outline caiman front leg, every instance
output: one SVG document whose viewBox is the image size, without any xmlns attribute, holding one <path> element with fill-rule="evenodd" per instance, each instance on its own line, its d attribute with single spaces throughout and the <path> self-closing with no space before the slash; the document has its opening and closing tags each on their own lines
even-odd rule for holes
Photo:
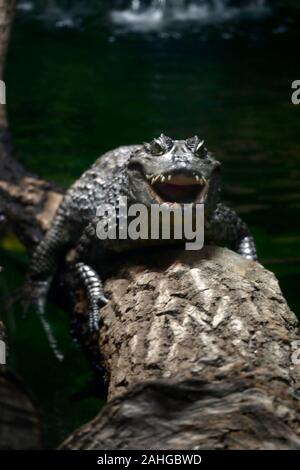
<svg viewBox="0 0 300 470">
<path fill-rule="evenodd" d="M 249 232 L 245 231 L 241 236 L 241 237 L 236 240 L 234 244 L 235 251 L 240 254 L 244 257 L 251 260 L 256 260 L 258 259 L 257 255 L 256 246 L 253 238 L 250 234 Z"/>
<path fill-rule="evenodd" d="M 210 225 L 213 240 L 219 241 L 227 243 L 238 253 L 244 257 L 251 260 L 257 260 L 257 252 L 255 243 L 247 225 L 233 210 L 222 204 L 218 204 L 217 208 L 214 213 Z"/>
<path fill-rule="evenodd" d="M 85 290 L 88 302 L 88 315 L 90 332 L 98 331 L 100 318 L 99 316 L 100 308 L 104 306 L 108 301 L 104 293 L 102 281 L 99 273 L 94 268 L 90 266 L 90 260 L 97 258 L 98 264 L 103 254 L 101 247 L 101 241 L 97 239 L 96 230 L 96 226 L 100 219 L 96 218 L 87 226 L 79 240 L 76 250 L 75 272 Z"/>
<path fill-rule="evenodd" d="M 89 326 L 90 332 L 98 331 L 99 327 L 99 314 L 100 308 L 104 306 L 108 301 L 105 296 L 103 289 L 102 281 L 96 271 L 86 264 L 79 262 L 75 264 L 75 271 L 83 285 L 85 289 L 88 301 L 88 308 Z"/>
</svg>

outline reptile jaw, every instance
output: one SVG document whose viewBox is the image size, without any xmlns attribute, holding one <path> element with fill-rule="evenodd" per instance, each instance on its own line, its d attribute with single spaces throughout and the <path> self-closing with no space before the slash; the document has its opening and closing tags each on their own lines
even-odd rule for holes
<svg viewBox="0 0 300 470">
<path fill-rule="evenodd" d="M 195 174 L 190 175 L 182 174 L 165 174 L 155 175 L 149 174 L 151 175 L 146 175 L 146 179 L 151 195 L 160 203 L 205 203 L 208 193 L 210 182 L 203 175 Z"/>
</svg>

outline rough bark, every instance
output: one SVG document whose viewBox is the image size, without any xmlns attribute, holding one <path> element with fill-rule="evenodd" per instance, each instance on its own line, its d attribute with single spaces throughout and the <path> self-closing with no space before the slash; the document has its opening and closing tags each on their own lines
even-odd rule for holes
<svg viewBox="0 0 300 470">
<path fill-rule="evenodd" d="M 300 339 L 297 319 L 287 306 L 274 275 L 255 262 L 249 261 L 225 248 L 207 247 L 197 254 L 184 251 L 172 251 L 163 254 L 158 251 L 142 258 L 134 257 L 120 273 L 106 282 L 106 292 L 111 301 L 101 312 L 103 323 L 100 339 L 100 347 L 105 359 L 104 363 L 109 375 L 109 399 L 124 392 L 135 383 L 151 379 L 204 377 L 208 382 L 238 371 L 239 378 L 252 376 L 254 371 L 256 383 L 280 377 L 291 384 L 298 383 L 299 371 L 291 362 L 292 342 Z"/>
<path fill-rule="evenodd" d="M 4 151 L 0 154 L 0 212 L 6 223 L 30 252 L 40 240 L 43 233 L 48 229 L 54 214 L 62 198 L 62 191 L 52 184 L 41 179 L 29 172 L 25 170 L 23 166 Z"/>
<path fill-rule="evenodd" d="M 110 302 L 101 312 L 103 323 L 100 336 L 100 344 L 109 383 L 109 402 L 101 414 L 69 438 L 60 448 L 66 449 L 126 449 L 130 448 L 149 449 L 205 449 L 247 448 L 268 449 L 300 448 L 299 381 L 299 366 L 297 362 L 296 342 L 300 339 L 296 317 L 287 306 L 274 275 L 255 262 L 251 262 L 226 249 L 208 247 L 196 255 L 185 252 L 156 253 L 152 256 L 134 257 L 119 272 L 117 276 L 108 280 L 105 287 Z"/>
<path fill-rule="evenodd" d="M 219 381 L 208 382 L 195 379 L 181 382 L 155 381 L 138 385 L 125 395 L 110 402 L 99 416 L 73 434 L 59 449 L 66 450 L 109 450 L 113 449 L 124 450 L 134 449 L 143 450 L 208 450 L 242 449 L 257 450 L 263 449 L 272 450 L 300 449 L 299 436 L 283 416 L 292 413 L 291 420 L 298 416 L 296 411 L 286 406 L 285 401 L 276 399 L 260 388 L 251 388 L 245 381 L 223 379 Z"/>
</svg>

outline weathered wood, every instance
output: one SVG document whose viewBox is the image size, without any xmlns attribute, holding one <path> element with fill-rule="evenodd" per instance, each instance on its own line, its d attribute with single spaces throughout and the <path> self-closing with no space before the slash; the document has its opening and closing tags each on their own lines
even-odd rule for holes
<svg viewBox="0 0 300 470">
<path fill-rule="evenodd" d="M 24 169 L 22 165 L 3 151 L 0 151 L 0 212 L 5 219 L 6 223 L 10 228 L 19 238 L 28 250 L 31 251 L 41 239 L 42 235 L 48 228 L 55 212 L 62 198 L 62 191 L 54 185 L 41 179 Z"/>
<path fill-rule="evenodd" d="M 73 435 L 61 446 L 65 449 L 158 448 L 163 449 L 246 448 L 300 448 L 300 419 L 298 398 L 300 389 L 299 366 L 293 362 L 296 344 L 300 337 L 296 317 L 287 306 L 274 275 L 255 262 L 249 261 L 224 248 L 207 247 L 198 254 L 185 252 L 156 253 L 131 258 L 115 277 L 108 280 L 105 287 L 110 303 L 101 310 L 103 325 L 100 334 L 100 344 L 109 384 L 109 404 L 100 415 Z"/>
<path fill-rule="evenodd" d="M 143 380 L 172 377 L 181 379 L 201 376 L 210 381 L 226 374 L 238 372 L 240 378 L 251 376 L 255 370 L 255 383 L 264 382 L 272 377 L 280 377 L 291 384 L 298 382 L 300 370 L 291 363 L 292 343 L 299 338 L 297 319 L 287 306 L 274 275 L 262 267 L 259 263 L 247 260 L 229 250 L 215 247 L 208 247 L 197 253 L 184 251 L 156 252 L 130 258 L 130 263 L 106 283 L 106 292 L 111 301 L 101 312 L 103 323 L 100 339 L 100 347 L 105 358 L 105 363 L 109 376 L 109 398 L 124 392 L 132 385 Z"/>
<path fill-rule="evenodd" d="M 295 433 L 284 417 L 291 412 L 291 417 L 299 418 L 293 408 L 287 408 L 284 401 L 275 399 L 262 389 L 249 387 L 247 383 L 241 380 L 224 378 L 218 381 L 208 382 L 195 379 L 190 381 L 176 382 L 163 380 L 143 383 L 134 387 L 131 391 L 107 404 L 102 413 L 88 424 L 77 431 L 61 445 L 60 449 L 66 450 L 109 450 L 113 449 L 122 450 L 136 449 L 143 450 L 181 450 L 266 449 L 270 450 L 281 449 L 300 449 L 299 433 Z"/>
</svg>

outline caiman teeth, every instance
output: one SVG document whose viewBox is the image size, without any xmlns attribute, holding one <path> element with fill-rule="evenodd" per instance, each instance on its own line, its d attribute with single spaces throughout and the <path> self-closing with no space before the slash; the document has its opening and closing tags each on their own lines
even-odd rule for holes
<svg viewBox="0 0 300 470">
<path fill-rule="evenodd" d="M 156 183 L 161 184 L 168 183 L 166 184 L 171 184 L 179 186 L 197 185 L 205 186 L 208 184 L 208 180 L 204 176 L 196 174 L 190 176 L 178 174 L 161 174 L 157 175 L 151 174 L 145 174 L 146 178 L 153 187 Z"/>
<path fill-rule="evenodd" d="M 209 182 L 207 182 L 204 187 L 204 188 L 201 192 L 200 198 L 199 202 L 201 203 L 205 203 L 209 189 Z M 205 182 L 206 181 L 204 177 Z"/>
<path fill-rule="evenodd" d="M 153 185 L 160 179 L 160 175 L 156 175 L 158 176 L 153 177 L 151 183 Z"/>
<path fill-rule="evenodd" d="M 203 186 L 206 184 L 202 178 L 198 175 L 191 175 L 191 176 L 176 174 L 175 175 L 169 174 L 170 175 L 165 175 L 161 177 L 160 181 L 163 183 L 166 182 L 170 184 L 186 186 L 191 185 L 199 185 Z"/>
<path fill-rule="evenodd" d="M 210 180 L 201 175 L 194 172 L 189 173 L 185 172 L 180 173 L 176 172 L 175 173 L 169 172 L 171 173 L 157 174 L 145 174 L 146 178 L 149 182 L 151 196 L 160 204 L 164 203 L 170 205 L 190 203 L 205 203 L 209 192 Z"/>
</svg>

